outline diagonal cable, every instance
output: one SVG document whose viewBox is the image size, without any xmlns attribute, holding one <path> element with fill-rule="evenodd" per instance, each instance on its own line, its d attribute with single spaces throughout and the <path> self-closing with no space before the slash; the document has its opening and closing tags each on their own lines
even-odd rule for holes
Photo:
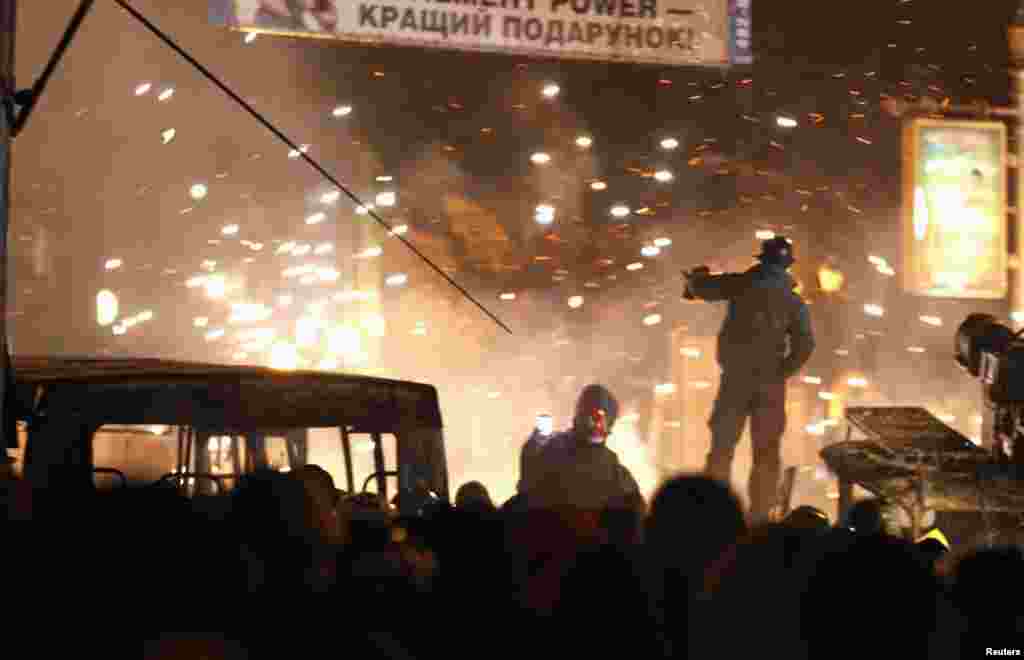
<svg viewBox="0 0 1024 660">
<path fill-rule="evenodd" d="M 299 146 L 242 98 L 180 46 L 169 36 L 124 0 L 115 0 L 117 4 L 190 64 L 212 83 L 242 107 L 263 126 L 298 154 L 323 177 L 347 195 L 354 203 L 367 209 L 370 216 L 385 228 L 450 284 L 460 292 L 506 332 L 513 334 L 507 325 L 485 307 L 407 240 L 394 232 L 392 227 L 374 212 L 315 160 L 302 151 Z"/>
<path fill-rule="evenodd" d="M 19 113 L 12 128 L 12 133 L 15 137 L 21 133 L 45 90 L 51 77 L 56 70 L 94 4 L 95 0 L 82 0 L 78 8 L 72 17 L 60 41 L 51 56 L 43 72 L 33 85 L 28 96 L 28 101 Z"/>
</svg>

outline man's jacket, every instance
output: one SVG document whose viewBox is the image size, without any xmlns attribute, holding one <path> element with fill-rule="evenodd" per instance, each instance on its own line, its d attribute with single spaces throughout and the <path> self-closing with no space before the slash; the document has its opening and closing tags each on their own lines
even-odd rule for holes
<svg viewBox="0 0 1024 660">
<path fill-rule="evenodd" d="M 728 312 L 718 338 L 717 359 L 723 372 L 752 378 L 765 383 L 781 382 L 795 375 L 809 359 L 815 346 L 807 304 L 794 292 L 795 282 L 782 266 L 760 264 L 743 273 L 730 273 L 719 275 L 696 275 L 689 281 L 689 290 L 695 297 L 708 301 L 728 301 Z"/>
<path fill-rule="evenodd" d="M 620 463 L 616 453 L 603 444 L 580 443 L 571 431 L 554 435 L 541 451 L 531 474 L 525 476 L 525 491 L 530 507 L 564 510 L 600 512 L 609 507 L 621 507 L 639 492 L 638 484 L 627 468 Z"/>
</svg>

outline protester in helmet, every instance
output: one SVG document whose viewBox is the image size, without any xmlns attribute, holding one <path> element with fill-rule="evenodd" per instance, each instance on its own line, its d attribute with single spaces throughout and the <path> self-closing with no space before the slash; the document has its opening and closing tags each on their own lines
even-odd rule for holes
<svg viewBox="0 0 1024 660">
<path fill-rule="evenodd" d="M 633 507 L 640 489 L 632 474 L 619 461 L 617 454 L 606 445 L 619 414 L 619 404 L 609 390 L 601 385 L 587 385 L 578 398 L 572 429 L 565 432 L 554 434 L 541 446 L 535 449 L 534 462 L 526 466 L 535 472 L 521 475 L 529 507 L 592 512 L 597 515 L 609 508 Z"/>
<path fill-rule="evenodd" d="M 728 312 L 718 337 L 717 358 L 722 374 L 720 386 L 709 423 L 712 433 L 712 443 L 706 466 L 708 476 L 729 484 L 735 450 L 748 417 L 751 421 L 753 464 L 748 485 L 752 522 L 766 521 L 776 502 L 781 472 L 781 443 L 786 424 L 785 405 L 787 380 L 798 373 L 814 351 L 814 340 L 807 306 L 794 290 L 796 281 L 786 272 L 795 261 L 790 240 L 780 236 L 763 242 L 759 264 L 745 272 L 712 275 L 705 266 L 686 274 L 687 282 L 684 298 L 728 302 Z"/>
</svg>

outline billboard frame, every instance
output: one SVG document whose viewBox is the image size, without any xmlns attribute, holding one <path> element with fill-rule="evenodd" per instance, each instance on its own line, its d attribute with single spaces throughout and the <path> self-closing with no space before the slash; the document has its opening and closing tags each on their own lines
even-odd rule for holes
<svg viewBox="0 0 1024 660">
<path fill-rule="evenodd" d="M 1009 233 L 1011 229 L 1007 213 L 1009 192 L 1008 167 L 1008 127 L 1003 121 L 959 119 L 948 119 L 931 116 L 910 118 L 904 121 L 902 129 L 902 194 L 901 217 L 903 264 L 901 276 L 902 287 L 905 292 L 924 298 L 966 300 L 1005 300 L 1009 293 Z M 919 286 L 919 271 L 914 265 L 914 234 L 913 229 L 915 198 L 915 185 L 918 181 L 921 134 L 927 128 L 976 129 L 994 130 L 1000 135 L 1000 165 L 1001 182 L 999 193 L 999 206 L 1001 210 L 1000 244 L 998 270 L 1003 273 L 1002 294 L 997 296 L 980 292 L 965 292 L 959 295 L 927 292 Z"/>
<path fill-rule="evenodd" d="M 535 47 L 525 47 L 514 49 L 494 44 L 478 43 L 461 43 L 456 46 L 451 41 L 440 42 L 434 39 L 419 39 L 407 37 L 396 41 L 383 34 L 330 33 L 298 28 L 264 27 L 214 19 L 214 12 L 209 12 L 213 25 L 241 33 L 328 41 L 355 46 L 384 47 L 423 49 L 438 52 L 500 55 L 533 59 L 630 64 L 640 66 L 724 70 L 748 67 L 754 63 L 750 37 L 741 37 L 744 41 L 740 43 L 739 30 L 751 31 L 752 0 L 720 0 L 726 7 L 725 50 L 723 59 L 678 61 L 659 58 L 641 58 L 623 53 L 597 53 Z M 741 18 L 735 14 L 741 10 L 748 13 Z M 211 10 L 217 0 L 209 0 Z"/>
</svg>

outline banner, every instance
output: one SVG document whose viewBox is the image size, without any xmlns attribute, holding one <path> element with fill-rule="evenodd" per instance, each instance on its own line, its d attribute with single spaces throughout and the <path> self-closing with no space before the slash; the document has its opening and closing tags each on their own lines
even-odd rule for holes
<svg viewBox="0 0 1024 660">
<path fill-rule="evenodd" d="M 1002 299 L 1008 294 L 1006 126 L 998 122 L 952 121 L 933 119 L 913 119 L 904 125 L 904 168 L 903 217 L 904 251 L 903 282 L 905 290 L 912 294 L 933 297 L 984 299 Z"/>
<path fill-rule="evenodd" d="M 246 31 L 335 39 L 348 42 L 549 57 L 712 67 L 751 63 L 751 0 L 385 0 L 379 3 L 342 0 L 210 0 L 210 22 Z"/>
</svg>

